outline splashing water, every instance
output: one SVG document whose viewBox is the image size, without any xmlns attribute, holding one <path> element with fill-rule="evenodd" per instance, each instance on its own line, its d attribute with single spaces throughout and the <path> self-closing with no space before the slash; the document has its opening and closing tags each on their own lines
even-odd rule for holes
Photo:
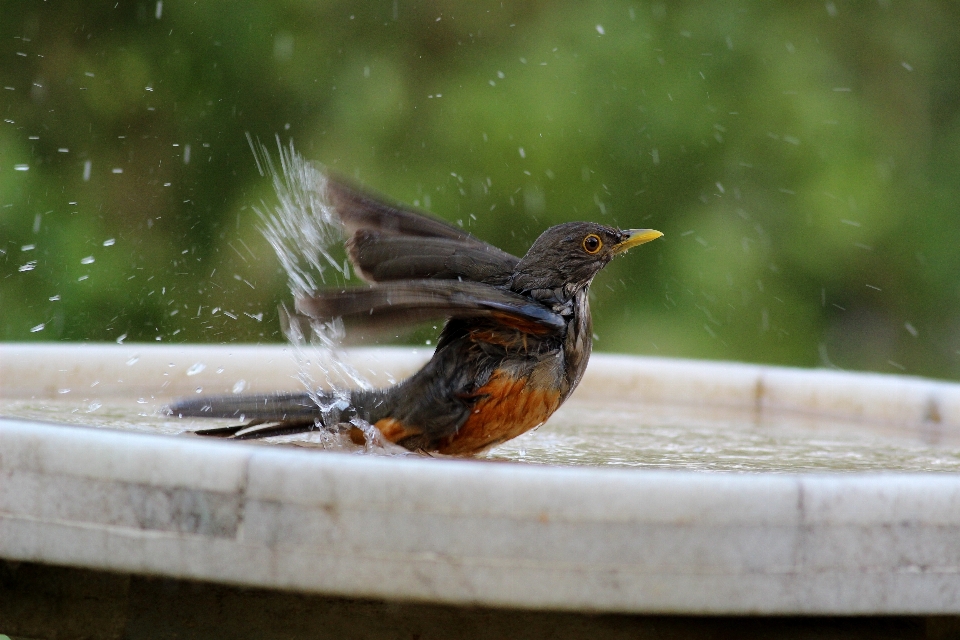
<svg viewBox="0 0 960 640">
<path fill-rule="evenodd" d="M 336 259 L 329 249 L 343 242 L 343 228 L 339 217 L 326 196 L 326 177 L 318 167 L 298 154 L 291 143 L 286 148 L 277 137 L 280 167 L 278 171 L 266 147 L 247 136 L 260 173 L 271 178 L 279 202 L 271 207 L 264 202 L 256 211 L 263 225 L 261 231 L 274 250 L 287 275 L 291 291 L 295 297 L 312 295 L 321 285 L 327 283 L 327 272 L 332 269 L 336 277 L 344 280 L 349 277 L 348 267 Z M 370 383 L 344 360 L 340 348 L 345 332 L 341 318 L 325 319 L 308 318 L 289 312 L 284 306 L 281 310 L 281 322 L 284 333 L 293 347 L 299 366 L 298 378 L 319 408 L 326 422 L 334 411 L 339 412 L 349 401 L 349 388 L 370 389 Z M 351 423 L 363 432 L 367 443 L 364 449 L 369 452 L 383 452 L 386 443 L 375 427 L 362 420 L 355 420 Z M 325 378 L 321 382 L 307 372 L 311 363 L 315 364 Z M 317 435 L 325 442 L 338 435 L 321 430 Z M 327 386 L 332 391 L 320 392 L 321 386 Z"/>
<path fill-rule="evenodd" d="M 264 225 L 262 232 L 275 251 L 288 276 L 294 294 L 310 294 L 318 288 L 318 282 L 326 283 L 326 272 L 329 267 L 344 277 L 344 269 L 331 254 L 329 248 L 343 241 L 342 227 L 338 216 L 326 198 L 326 177 L 316 166 L 302 158 L 294 149 L 292 142 L 285 148 L 277 137 L 281 167 L 278 173 L 266 148 L 248 137 L 260 174 L 271 177 L 279 201 L 272 210 L 265 204 L 257 212 Z"/>
</svg>

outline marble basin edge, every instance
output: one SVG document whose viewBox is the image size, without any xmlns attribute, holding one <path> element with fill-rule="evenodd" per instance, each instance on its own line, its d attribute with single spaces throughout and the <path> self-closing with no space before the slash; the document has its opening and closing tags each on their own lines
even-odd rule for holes
<svg viewBox="0 0 960 640">
<path fill-rule="evenodd" d="M 608 612 L 716 614 L 960 614 L 960 478 L 952 474 L 861 473 L 747 474 L 533 466 L 513 463 L 351 455 L 38 423 L 0 418 L 0 558 L 330 595 L 515 608 Z M 960 423 L 958 385 L 914 378 L 599 354 L 595 356 L 579 391 L 615 403 L 733 406 L 760 421 L 786 411 L 916 430 L 950 439 Z M 142 393 L 163 397 L 196 391 L 227 392 L 242 378 L 248 390 L 296 387 L 296 361 L 284 347 L 0 344 L 0 392 L 5 396 L 42 395 L 98 380 L 99 393 Z M 404 376 L 430 354 L 425 350 L 387 349 L 351 352 L 354 366 Z"/>
</svg>

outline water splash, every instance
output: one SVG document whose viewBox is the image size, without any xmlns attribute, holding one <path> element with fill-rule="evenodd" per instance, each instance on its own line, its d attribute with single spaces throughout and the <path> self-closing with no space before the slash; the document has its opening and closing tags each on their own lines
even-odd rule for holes
<svg viewBox="0 0 960 640">
<path fill-rule="evenodd" d="M 287 275 L 293 297 L 310 296 L 331 277 L 341 282 L 349 277 L 348 265 L 340 262 L 330 250 L 344 241 L 342 222 L 326 196 L 327 178 L 321 170 L 296 152 L 292 143 L 285 147 L 277 137 L 280 166 L 278 171 L 268 149 L 247 136 L 261 174 L 272 179 L 278 202 L 271 206 L 264 203 L 255 209 L 262 223 L 261 231 L 274 250 Z M 280 316 L 283 330 L 293 348 L 299 367 L 298 379 L 320 409 L 326 423 L 347 405 L 351 388 L 371 389 L 370 383 L 345 361 L 340 347 L 346 331 L 340 318 L 320 319 L 301 316 L 282 307 Z M 354 424 L 364 433 L 368 443 L 367 450 L 384 448 L 378 431 L 370 424 Z M 337 439 L 337 433 L 317 433 L 326 445 L 328 438 Z M 320 370 L 323 380 L 316 380 L 310 371 Z"/>
<path fill-rule="evenodd" d="M 280 165 L 278 172 L 266 147 L 255 142 L 248 136 L 260 174 L 271 177 L 279 202 L 272 208 L 264 203 L 256 210 L 263 223 L 262 232 L 275 251 L 287 275 L 294 294 L 310 294 L 318 288 L 318 283 L 326 283 L 326 270 L 331 269 L 344 276 L 343 268 L 330 252 L 329 248 L 343 242 L 342 227 L 338 216 L 326 197 L 326 177 L 316 166 L 302 158 L 295 150 L 292 143 L 285 148 L 277 137 Z"/>
<path fill-rule="evenodd" d="M 205 370 L 206 366 L 203 362 L 197 362 L 192 365 L 186 372 L 186 376 L 193 376 L 198 374 Z"/>
</svg>

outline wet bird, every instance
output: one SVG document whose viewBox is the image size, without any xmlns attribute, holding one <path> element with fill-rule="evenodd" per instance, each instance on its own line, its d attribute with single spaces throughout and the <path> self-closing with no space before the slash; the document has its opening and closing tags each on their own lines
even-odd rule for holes
<svg viewBox="0 0 960 640">
<path fill-rule="evenodd" d="M 302 315 L 320 319 L 340 317 L 385 324 L 446 318 L 433 358 L 413 376 L 389 388 L 333 394 L 327 391 L 186 399 L 169 406 L 169 414 L 184 417 L 232 418 L 247 424 L 196 431 L 202 435 L 246 439 L 295 434 L 320 429 L 347 431 L 355 442 L 363 443 L 363 433 L 355 426 L 359 419 L 378 429 L 384 439 L 411 450 L 462 456 L 476 455 L 543 424 L 578 386 L 592 350 L 592 322 L 587 293 L 594 276 L 618 254 L 662 236 L 661 232 L 644 228 L 623 230 L 591 222 L 572 222 L 554 226 L 543 232 L 522 258 L 515 257 L 449 224 L 407 208 L 388 204 L 364 191 L 327 176 L 325 197 L 345 227 L 349 260 L 369 286 L 322 290 L 298 297 L 295 308 Z"/>
</svg>

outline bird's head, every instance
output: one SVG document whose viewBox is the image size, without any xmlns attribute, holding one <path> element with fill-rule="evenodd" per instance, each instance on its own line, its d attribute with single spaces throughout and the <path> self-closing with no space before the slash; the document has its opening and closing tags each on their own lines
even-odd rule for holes
<svg viewBox="0 0 960 640">
<path fill-rule="evenodd" d="M 592 222 L 572 222 L 551 227 L 542 233 L 515 268 L 512 290 L 525 292 L 562 289 L 574 291 L 588 285 L 596 274 L 616 256 L 635 246 L 654 240 L 662 236 L 661 232 L 649 229 L 636 229 L 622 230 Z"/>
</svg>

